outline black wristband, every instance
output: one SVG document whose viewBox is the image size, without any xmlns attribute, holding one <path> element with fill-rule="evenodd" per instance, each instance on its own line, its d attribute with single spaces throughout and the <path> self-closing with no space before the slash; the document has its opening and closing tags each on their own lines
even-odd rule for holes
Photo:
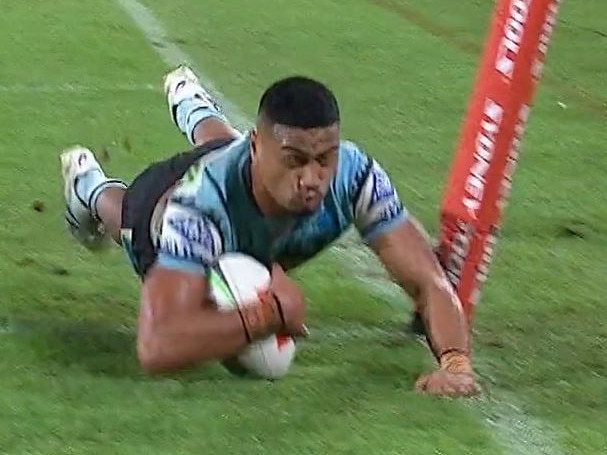
<svg viewBox="0 0 607 455">
<path fill-rule="evenodd" d="M 240 308 L 238 308 L 238 313 L 240 317 L 241 321 L 245 334 L 248 343 L 250 343 L 252 340 L 246 324 L 245 319 L 242 312 Z"/>
<path fill-rule="evenodd" d="M 273 296 L 276 302 L 278 311 L 280 316 L 283 327 L 285 324 L 285 320 L 284 316 L 281 302 L 277 295 L 273 292 L 272 291 L 272 296 Z"/>
</svg>

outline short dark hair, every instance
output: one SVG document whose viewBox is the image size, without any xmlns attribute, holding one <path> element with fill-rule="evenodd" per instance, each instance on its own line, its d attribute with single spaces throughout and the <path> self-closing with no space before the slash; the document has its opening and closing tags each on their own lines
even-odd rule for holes
<svg viewBox="0 0 607 455">
<path fill-rule="evenodd" d="M 331 90 L 319 81 L 303 76 L 291 76 L 274 82 L 263 94 L 258 107 L 258 118 L 275 123 L 302 128 L 328 127 L 340 121 L 340 115 L 337 101 Z"/>
</svg>

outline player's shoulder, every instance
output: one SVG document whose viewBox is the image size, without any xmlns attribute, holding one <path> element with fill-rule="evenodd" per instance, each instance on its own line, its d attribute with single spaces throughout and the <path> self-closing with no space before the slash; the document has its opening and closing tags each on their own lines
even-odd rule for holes
<svg viewBox="0 0 607 455">
<path fill-rule="evenodd" d="M 230 207 L 227 196 L 230 183 L 246 150 L 246 145 L 244 139 L 238 138 L 225 146 L 214 150 L 201 158 L 188 169 L 171 194 L 163 213 L 161 232 L 158 243 L 159 254 L 165 266 L 175 265 L 182 268 L 204 269 L 216 259 L 220 253 L 230 246 L 232 227 L 230 219 Z"/>
<path fill-rule="evenodd" d="M 239 168 L 239 164 L 248 152 L 247 138 L 236 138 L 225 146 L 213 150 L 196 161 L 185 173 L 174 190 L 173 199 L 182 199 L 191 201 L 197 198 L 196 205 L 205 202 L 210 202 L 224 195 L 227 183 L 233 173 Z"/>
<path fill-rule="evenodd" d="M 199 161 L 200 166 L 206 170 L 216 173 L 220 173 L 233 168 L 230 166 L 245 154 L 247 154 L 250 147 L 250 137 L 247 135 L 234 138 L 226 141 L 220 146 L 212 149 L 206 153 L 204 155 Z"/>
<path fill-rule="evenodd" d="M 340 143 L 338 172 L 346 172 L 352 177 L 355 175 L 368 172 L 373 163 L 378 161 L 374 159 L 374 157 L 367 153 L 362 146 L 355 142 L 350 140 L 341 140 Z"/>
<path fill-rule="evenodd" d="M 248 136 L 244 136 L 236 138 L 228 144 L 222 148 L 214 151 L 200 161 L 204 165 L 206 177 L 219 181 L 229 178 L 234 171 L 239 168 L 243 160 L 248 154 L 250 146 L 250 140 Z"/>
<path fill-rule="evenodd" d="M 340 142 L 339 150 L 340 158 L 340 162 L 349 165 L 356 164 L 362 161 L 366 161 L 369 157 L 360 145 L 352 140 L 342 139 Z"/>
<path fill-rule="evenodd" d="M 340 154 L 338 168 L 336 175 L 336 188 L 340 188 L 343 190 L 338 193 L 349 200 L 356 205 L 365 199 L 376 197 L 381 194 L 396 197 L 396 191 L 388 173 L 376 158 L 367 153 L 359 144 L 349 140 L 342 140 L 340 144 Z"/>
<path fill-rule="evenodd" d="M 354 221 L 362 237 L 367 241 L 390 227 L 406 218 L 407 212 L 399 197 L 395 187 L 388 173 L 376 158 L 368 154 L 357 144 L 351 141 L 342 141 L 340 149 L 340 162 L 338 170 L 339 177 L 342 182 L 342 188 L 347 188 L 346 198 L 353 208 Z"/>
<path fill-rule="evenodd" d="M 195 232 L 194 237 L 215 242 L 215 238 L 220 237 L 227 239 L 231 238 L 232 228 L 231 213 L 235 210 L 234 205 L 239 203 L 243 198 L 235 197 L 228 198 L 228 194 L 233 195 L 241 191 L 241 172 L 248 153 L 248 137 L 241 137 L 234 140 L 224 147 L 214 150 L 200 159 L 188 170 L 174 190 L 170 197 L 164 218 L 165 223 L 171 227 L 180 226 L 196 226 L 189 230 Z M 198 221 L 193 221 L 193 216 Z M 187 223 L 181 222 L 186 219 Z"/>
<path fill-rule="evenodd" d="M 347 192 L 352 196 L 368 177 L 371 172 L 373 167 L 376 162 L 358 143 L 350 140 L 342 140 L 340 142 L 338 166 L 336 176 L 336 185 L 347 188 Z"/>
</svg>

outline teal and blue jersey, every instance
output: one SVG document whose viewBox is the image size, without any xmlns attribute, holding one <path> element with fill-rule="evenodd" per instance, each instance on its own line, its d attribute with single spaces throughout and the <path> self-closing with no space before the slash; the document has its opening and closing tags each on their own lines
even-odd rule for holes
<svg viewBox="0 0 607 455">
<path fill-rule="evenodd" d="M 206 273 L 223 252 L 242 252 L 267 265 L 277 262 L 287 269 L 305 262 L 327 247 L 353 225 L 366 242 L 406 221 L 408 213 L 387 173 L 376 160 L 366 154 L 353 142 L 341 141 L 338 153 L 338 166 L 328 191 L 316 212 L 303 216 L 277 219 L 263 216 L 252 195 L 250 168 L 250 137 L 245 135 L 203 157 L 188 170 L 171 195 L 157 230 L 151 233 L 157 253 L 157 264 L 164 267 Z"/>
</svg>

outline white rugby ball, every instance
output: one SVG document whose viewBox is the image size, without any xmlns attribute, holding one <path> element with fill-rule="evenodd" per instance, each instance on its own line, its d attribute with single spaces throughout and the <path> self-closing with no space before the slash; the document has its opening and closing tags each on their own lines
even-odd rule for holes
<svg viewBox="0 0 607 455">
<path fill-rule="evenodd" d="M 256 302 L 258 298 L 258 291 L 263 290 L 269 287 L 271 277 L 268 269 L 256 259 L 241 253 L 225 253 L 219 258 L 218 262 L 211 272 L 209 280 L 211 294 L 219 309 L 231 309 Z M 284 335 L 272 335 L 265 339 L 252 342 L 241 352 L 237 356 L 237 363 L 249 372 L 263 378 L 274 379 L 284 376 L 289 370 L 294 358 L 296 349 L 295 343 L 292 337 Z"/>
</svg>

